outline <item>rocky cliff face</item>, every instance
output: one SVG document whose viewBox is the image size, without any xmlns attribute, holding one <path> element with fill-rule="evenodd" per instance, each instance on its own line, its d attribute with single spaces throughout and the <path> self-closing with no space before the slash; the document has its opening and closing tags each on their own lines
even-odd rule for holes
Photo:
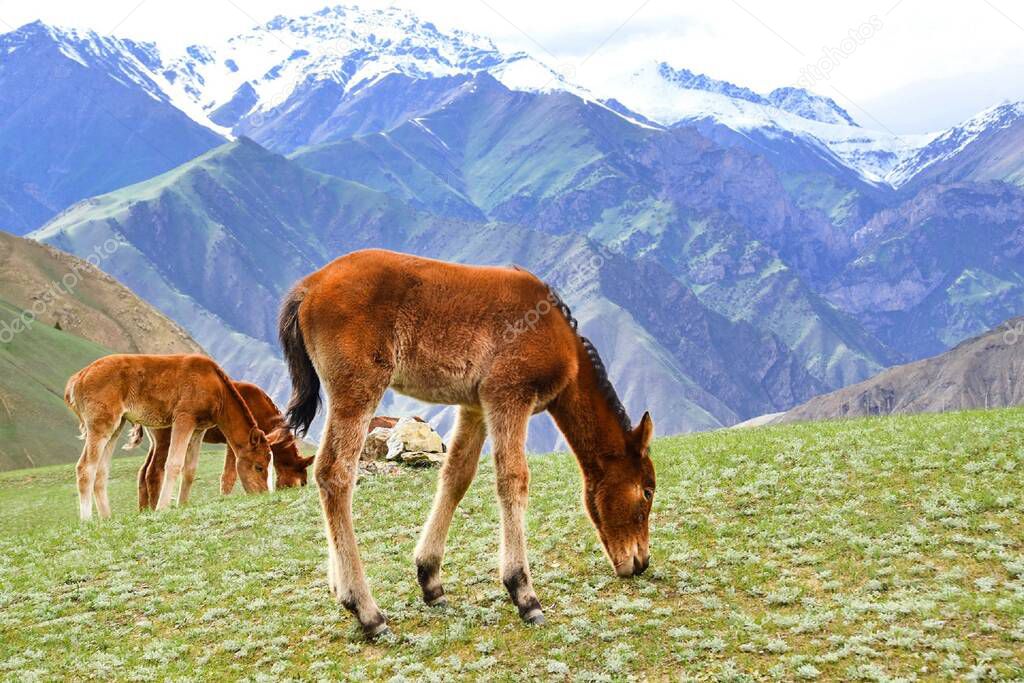
<svg viewBox="0 0 1024 683">
<path fill-rule="evenodd" d="M 881 212 L 853 236 L 859 254 L 829 286 L 827 297 L 838 306 L 859 318 L 888 345 L 906 350 L 913 358 L 939 353 L 964 338 L 979 333 L 1022 310 L 1024 300 L 1024 192 L 1010 185 L 994 183 L 968 183 L 929 187 L 895 209 Z"/>
</svg>

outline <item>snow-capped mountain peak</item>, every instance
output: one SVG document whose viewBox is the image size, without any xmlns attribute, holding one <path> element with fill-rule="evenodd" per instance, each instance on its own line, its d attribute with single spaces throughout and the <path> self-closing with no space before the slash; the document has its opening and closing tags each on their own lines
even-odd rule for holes
<svg viewBox="0 0 1024 683">
<path fill-rule="evenodd" d="M 801 138 L 811 146 L 826 149 L 837 158 L 837 162 L 847 166 L 871 182 L 881 182 L 896 164 L 929 140 L 931 136 L 904 136 L 859 127 L 845 110 L 829 98 L 796 88 L 779 88 L 765 96 L 743 87 L 683 69 L 675 69 L 664 63 L 655 63 L 635 72 L 629 87 L 617 97 L 627 107 L 663 125 L 720 125 L 743 135 L 753 135 L 766 139 Z"/>
<path fill-rule="evenodd" d="M 719 94 L 760 104 L 768 104 L 762 96 L 751 90 L 726 81 L 715 79 L 705 75 L 696 73 L 684 68 L 676 69 L 664 62 L 659 62 L 656 67 L 658 76 L 665 81 L 679 88 L 689 90 L 696 90 Z"/>
<path fill-rule="evenodd" d="M 931 141 L 898 165 L 887 175 L 886 180 L 895 187 L 903 185 L 919 173 L 941 162 L 949 160 L 961 153 L 969 146 L 982 138 L 1016 124 L 1024 119 L 1024 101 L 1018 102 L 1005 102 L 982 111 L 973 117 L 936 135 Z"/>
<path fill-rule="evenodd" d="M 68 59 L 88 67 L 98 67 L 124 83 L 137 85 L 152 97 L 170 103 L 196 121 L 222 135 L 259 135 L 266 126 L 302 127 L 281 150 L 323 139 L 336 110 L 339 116 L 366 116 L 345 114 L 344 106 L 383 81 L 424 82 L 423 100 L 409 110 L 425 107 L 443 93 L 430 91 L 429 79 L 461 79 L 487 73 L 513 91 L 566 91 L 610 109 L 638 125 L 669 126 L 712 122 L 742 134 L 777 140 L 798 137 L 833 158 L 828 162 L 847 166 L 876 183 L 931 138 L 927 136 L 903 136 L 862 128 L 832 99 L 797 88 L 781 87 L 765 95 L 735 84 L 657 61 L 638 71 L 624 91 L 613 92 L 605 103 L 540 61 L 524 53 L 503 54 L 488 38 L 460 30 L 442 30 L 404 9 L 368 9 L 339 5 L 296 17 L 279 16 L 216 45 L 194 45 L 171 52 L 152 44 L 32 23 L 0 39 L 0 52 L 21 49 L 35 41 L 52 41 Z M 407 93 L 398 88 L 390 95 L 392 112 L 373 125 L 392 125 L 408 114 Z"/>
<path fill-rule="evenodd" d="M 804 89 L 792 87 L 781 87 L 774 90 L 765 97 L 769 104 L 805 119 L 831 124 L 858 126 L 847 111 L 830 98 L 810 92 Z"/>
<path fill-rule="evenodd" d="M 659 62 L 656 67 L 657 75 L 666 82 L 680 89 L 702 91 L 721 95 L 761 105 L 774 107 L 809 120 L 823 123 L 858 126 L 849 113 L 830 98 L 810 92 L 804 89 L 792 87 L 781 87 L 764 96 L 748 88 L 693 72 L 684 68 L 676 69 L 664 62 Z"/>
</svg>

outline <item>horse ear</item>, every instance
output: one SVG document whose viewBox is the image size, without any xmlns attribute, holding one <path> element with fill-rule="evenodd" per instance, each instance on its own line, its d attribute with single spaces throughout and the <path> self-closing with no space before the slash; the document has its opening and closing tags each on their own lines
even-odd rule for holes
<svg viewBox="0 0 1024 683">
<path fill-rule="evenodd" d="M 274 446 L 280 446 L 289 443 L 294 438 L 289 430 L 285 427 L 279 427 L 266 434 L 268 441 Z"/>
<path fill-rule="evenodd" d="M 647 451 L 654 434 L 654 424 L 649 412 L 645 412 L 638 426 L 633 431 L 633 438 L 640 452 Z"/>
<path fill-rule="evenodd" d="M 313 463 L 315 459 L 315 454 L 314 456 L 310 456 L 306 458 L 300 458 L 300 464 L 303 468 L 307 468 Z"/>
<path fill-rule="evenodd" d="M 261 440 L 265 440 L 266 436 L 258 427 L 252 427 L 249 434 L 249 443 L 250 447 L 255 448 L 260 445 Z"/>
</svg>

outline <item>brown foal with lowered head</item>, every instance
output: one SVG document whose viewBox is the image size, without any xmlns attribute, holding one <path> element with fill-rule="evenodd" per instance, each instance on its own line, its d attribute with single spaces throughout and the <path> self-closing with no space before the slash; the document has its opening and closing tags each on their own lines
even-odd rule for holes
<svg viewBox="0 0 1024 683">
<path fill-rule="evenodd" d="M 164 479 L 156 505 L 158 511 L 170 506 L 174 484 L 185 469 L 193 478 L 200 444 L 206 429 L 215 426 L 221 429 L 238 457 L 238 473 L 247 492 L 267 490 L 266 472 L 270 462 L 270 445 L 229 378 L 213 360 L 201 355 L 111 355 L 96 360 L 72 376 L 65 387 L 65 401 L 79 419 L 85 445 L 77 466 L 81 519 L 91 519 L 93 495 L 101 518 L 109 517 L 110 510 L 106 487 L 112 453 L 116 441 L 127 420 L 151 429 L 171 428 L 170 448 L 167 467 L 170 476 Z"/>
<path fill-rule="evenodd" d="M 368 638 L 388 629 L 365 579 L 353 529 L 351 505 L 359 454 L 373 410 L 387 387 L 427 402 L 459 405 L 455 436 L 440 475 L 433 507 L 414 554 L 423 599 L 432 606 L 446 602 L 439 574 L 446 538 L 454 512 L 474 476 L 485 436 L 492 438 L 501 521 L 500 576 L 523 620 L 542 623 L 543 614 L 531 582 L 524 527 L 529 478 L 525 448 L 528 419 L 535 413 L 548 409 L 574 452 L 582 471 L 584 504 L 616 573 L 623 577 L 641 573 L 649 565 L 648 520 L 655 488 L 655 469 L 647 451 L 654 427 L 648 413 L 633 430 L 591 342 L 577 335 L 571 314 L 549 287 L 533 275 L 517 269 L 465 266 L 380 250 L 365 250 L 344 256 L 300 281 L 284 301 L 280 321 L 280 336 L 293 381 L 293 395 L 288 410 L 290 425 L 299 432 L 307 430 L 318 408 L 321 381 L 327 393 L 327 422 L 315 464 L 329 547 L 328 582 L 335 597 L 357 617 Z"/>
<path fill-rule="evenodd" d="M 296 441 L 280 411 L 269 396 L 257 385 L 246 382 L 231 381 L 254 417 L 258 427 L 267 435 L 273 455 L 272 462 L 276 478 L 275 487 L 283 488 L 305 486 L 307 482 L 307 469 L 314 458 L 301 456 Z M 149 429 L 150 446 L 147 458 L 138 475 L 138 502 L 140 510 L 154 508 L 157 502 L 171 439 L 171 429 Z M 226 444 L 224 465 L 220 483 L 221 494 L 226 495 L 232 491 L 237 479 L 236 456 L 219 427 L 211 427 L 204 435 L 202 443 Z M 187 499 L 193 480 L 187 470 L 183 475 L 179 499 Z M 142 426 L 137 424 L 130 440 L 123 448 L 127 450 L 135 448 L 142 440 Z"/>
</svg>

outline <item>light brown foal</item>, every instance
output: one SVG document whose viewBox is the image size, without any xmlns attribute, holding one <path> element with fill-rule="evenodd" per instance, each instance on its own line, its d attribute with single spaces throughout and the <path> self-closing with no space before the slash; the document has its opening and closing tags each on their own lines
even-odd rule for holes
<svg viewBox="0 0 1024 683">
<path fill-rule="evenodd" d="M 202 436 L 209 427 L 218 426 L 237 454 L 239 476 L 247 491 L 267 490 L 266 471 L 270 461 L 269 443 L 229 378 L 213 360 L 201 355 L 140 355 L 112 355 L 100 358 L 73 375 L 66 384 L 65 401 L 79 419 L 85 445 L 77 466 L 81 520 L 89 520 L 92 514 L 93 495 L 100 517 L 109 517 L 110 510 L 106 487 L 112 453 L 116 441 L 127 420 L 152 429 L 171 428 L 167 471 L 156 505 L 158 511 L 170 506 L 175 484 L 185 470 L 193 478 Z"/>
<path fill-rule="evenodd" d="M 283 488 L 305 486 L 307 482 L 307 470 L 314 457 L 303 457 L 299 451 L 298 444 L 284 418 L 271 398 L 257 385 L 247 382 L 231 380 L 260 428 L 267 436 L 273 455 L 272 461 L 276 487 Z M 138 474 L 138 504 L 140 510 L 155 508 L 163 479 L 171 438 L 171 429 L 148 430 L 150 445 L 147 457 Z M 203 436 L 202 443 L 225 444 L 225 457 L 220 483 L 221 495 L 227 495 L 232 491 L 237 480 L 236 455 L 219 427 L 212 427 Z M 187 500 L 196 473 L 186 467 L 182 479 L 179 501 Z M 131 440 L 123 446 L 127 450 L 135 448 L 142 441 L 142 426 L 135 426 Z"/>
<path fill-rule="evenodd" d="M 528 419 L 535 413 L 548 409 L 573 450 L 582 469 L 585 506 L 617 574 L 629 577 L 648 567 L 648 519 L 655 486 L 654 466 L 647 452 L 654 426 L 648 413 L 633 430 L 592 343 L 577 335 L 571 314 L 549 287 L 529 273 L 516 269 L 459 265 L 380 250 L 365 250 L 344 256 L 300 281 L 283 301 L 279 334 L 294 384 L 288 419 L 298 433 L 307 430 L 318 408 L 321 381 L 327 393 L 327 422 L 315 463 L 329 549 L 328 575 L 331 592 L 359 621 L 368 638 L 388 629 L 369 589 L 356 543 L 351 511 L 358 457 L 369 420 L 387 387 L 425 401 L 459 406 L 455 437 L 440 476 L 432 511 L 414 553 L 418 579 L 427 604 L 442 604 L 445 599 L 440 574 L 446 536 L 454 512 L 474 476 L 486 434 L 492 438 L 501 517 L 500 576 L 522 618 L 534 624 L 544 620 L 530 577 L 524 528 L 529 479 L 525 446 Z"/>
</svg>

